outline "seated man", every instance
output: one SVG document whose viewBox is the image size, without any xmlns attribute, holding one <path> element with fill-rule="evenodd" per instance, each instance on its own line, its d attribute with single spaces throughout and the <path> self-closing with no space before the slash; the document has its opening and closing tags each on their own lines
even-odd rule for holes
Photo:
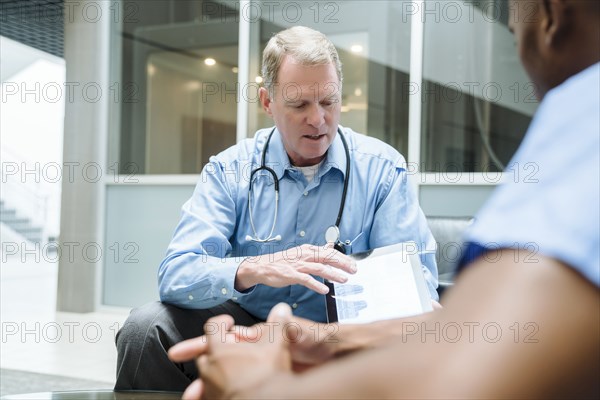
<svg viewBox="0 0 600 400">
<path fill-rule="evenodd" d="M 510 182 L 498 188 L 467 235 L 468 247 L 456 285 L 448 293 L 443 308 L 416 319 L 385 322 L 399 334 L 382 346 L 382 336 L 355 335 L 357 328 L 341 327 L 335 335 L 314 341 L 303 332 L 286 329 L 293 320 L 286 304 L 276 306 L 269 317 L 272 327 L 250 343 L 234 341 L 249 336 L 233 328 L 231 319 L 222 316 L 210 321 L 214 334 L 177 345 L 170 353 L 176 362 L 197 357 L 202 376 L 186 391 L 184 398 L 331 398 L 600 398 L 600 350 L 600 90 L 600 2 L 573 0 L 510 0 L 515 11 L 510 22 L 524 66 L 538 88 L 538 96 L 544 99 L 512 163 L 533 162 L 539 167 L 538 183 Z M 326 357 L 355 347 L 367 348 L 299 374 L 291 372 L 292 361 L 322 363 Z M 326 330 L 327 326 L 312 326 L 311 332 Z"/>
<path fill-rule="evenodd" d="M 263 55 L 263 74 L 265 86 L 259 90 L 262 107 L 274 120 L 275 128 L 258 131 L 253 139 L 248 139 L 212 158 L 205 167 L 192 197 L 183 207 L 182 218 L 159 270 L 160 303 L 154 303 L 134 310 L 117 337 L 118 365 L 116 389 L 143 389 L 184 390 L 198 375 L 194 363 L 176 364 L 168 359 L 167 351 L 175 343 L 203 334 L 203 326 L 207 319 L 218 314 L 230 314 L 238 324 L 251 325 L 266 319 L 270 309 L 281 301 L 293 307 L 295 315 L 315 321 L 326 322 L 325 295 L 328 290 L 322 278 L 338 282 L 346 281 L 345 273 L 353 273 L 356 267 L 350 258 L 326 244 L 325 231 L 335 234 L 333 243 L 341 252 L 352 253 L 407 241 L 415 241 L 422 252 L 423 269 L 432 299 L 437 299 L 437 270 L 433 253 L 435 243 L 419 205 L 416 193 L 409 182 L 404 158 L 389 145 L 340 126 L 342 75 L 340 60 L 335 47 L 323 34 L 307 28 L 296 27 L 278 33 L 268 42 Z"/>
</svg>

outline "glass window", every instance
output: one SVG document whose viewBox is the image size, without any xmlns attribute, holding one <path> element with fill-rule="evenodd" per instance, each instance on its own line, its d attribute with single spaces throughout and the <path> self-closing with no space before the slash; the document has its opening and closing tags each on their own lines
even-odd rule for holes
<svg viewBox="0 0 600 400">
<path fill-rule="evenodd" d="M 113 62 L 114 75 L 122 97 L 112 115 L 120 122 L 112 124 L 121 132 L 111 145 L 111 159 L 118 160 L 120 173 L 163 174 L 176 174 L 199 173 L 209 157 L 234 144 L 236 136 L 238 33 L 239 19 L 235 4 L 225 4 L 213 1 L 181 1 L 171 0 L 131 1 L 121 2 L 122 26 L 115 26 Z"/>
<path fill-rule="evenodd" d="M 423 99 L 421 154 L 421 172 L 461 171 L 466 172 L 501 171 L 508 162 L 521 142 L 537 105 L 534 95 L 534 87 L 527 77 L 519 61 L 513 38 L 507 27 L 509 13 L 508 2 L 501 0 L 469 1 L 448 1 L 426 0 L 424 4 L 424 42 L 422 95 Z"/>
<path fill-rule="evenodd" d="M 237 106 L 249 107 L 247 136 L 252 137 L 257 129 L 272 126 L 272 122 L 262 109 L 252 88 L 238 88 L 238 41 L 240 22 L 250 21 L 250 83 L 260 82 L 261 51 L 273 33 L 295 25 L 305 25 L 325 33 L 337 47 L 343 63 L 344 77 L 341 124 L 389 143 L 406 156 L 408 148 L 408 103 L 415 84 L 409 81 L 411 18 L 418 3 L 410 1 L 254 1 L 247 3 L 226 1 L 126 0 L 120 3 L 123 17 L 114 30 L 113 60 L 114 94 L 120 96 L 113 111 L 111 125 L 114 134 L 110 146 L 111 169 L 116 161 L 121 174 L 197 174 L 210 156 L 234 144 L 236 140 Z M 506 26 L 509 10 L 506 2 L 497 0 L 455 1 L 426 0 L 423 5 L 425 18 L 422 92 L 423 100 L 421 153 L 421 171 L 435 172 L 448 171 L 484 172 L 501 170 L 518 147 L 537 105 L 531 85 L 518 61 L 513 39 Z M 238 102 L 238 89 L 250 103 Z"/>
<path fill-rule="evenodd" d="M 410 26 L 409 1 L 277 1 L 256 1 L 248 13 L 259 25 L 253 24 L 251 40 L 251 74 L 259 77 L 262 52 L 268 40 L 278 31 L 297 25 L 304 25 L 326 34 L 338 49 L 343 66 L 344 81 L 343 86 L 341 124 L 361 133 L 379 138 L 389 143 L 406 155 L 408 147 L 408 101 L 402 98 L 402 88 L 407 86 L 409 80 L 410 50 Z M 257 129 L 272 126 L 272 122 L 256 100 L 251 106 L 249 120 L 249 136 L 253 135 Z"/>
</svg>

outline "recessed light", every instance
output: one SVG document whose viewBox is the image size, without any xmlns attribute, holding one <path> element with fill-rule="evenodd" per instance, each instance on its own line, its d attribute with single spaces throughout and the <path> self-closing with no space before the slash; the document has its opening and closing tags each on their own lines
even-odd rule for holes
<svg viewBox="0 0 600 400">
<path fill-rule="evenodd" d="M 350 50 L 354 53 L 361 53 L 363 50 L 363 46 L 359 44 L 355 44 L 351 46 Z"/>
<path fill-rule="evenodd" d="M 212 58 L 206 58 L 204 61 L 204 63 L 208 66 L 212 66 L 216 64 L 216 60 Z"/>
</svg>

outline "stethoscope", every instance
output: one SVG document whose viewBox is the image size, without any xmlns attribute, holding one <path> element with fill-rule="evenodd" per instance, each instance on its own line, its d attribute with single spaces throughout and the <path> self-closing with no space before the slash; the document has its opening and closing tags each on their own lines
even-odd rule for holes
<svg viewBox="0 0 600 400">
<path fill-rule="evenodd" d="M 279 180 L 274 170 L 266 166 L 266 155 L 269 144 L 276 128 L 273 128 L 268 137 L 263 150 L 262 155 L 261 166 L 253 170 L 250 176 L 248 200 L 248 209 L 251 226 L 254 236 L 247 235 L 245 240 L 263 243 L 281 240 L 281 235 L 273 236 L 277 220 L 279 197 Z M 269 235 L 265 238 L 259 238 L 255 226 L 253 219 L 252 204 L 252 197 L 253 179 L 254 175 L 262 170 L 267 171 L 272 177 L 274 182 L 275 198 L 275 207 L 273 221 Z M 334 243 L 334 248 L 342 253 L 346 254 L 346 247 L 352 243 L 348 239 L 344 244 L 340 239 L 340 230 L 339 228 L 345 204 L 349 180 L 350 168 L 350 157 L 348 145 L 344 136 L 339 126 L 337 131 L 342 141 L 344 147 L 346 159 L 346 168 L 342 196 L 335 224 L 327 228 L 325 235 L 326 243 Z"/>
</svg>

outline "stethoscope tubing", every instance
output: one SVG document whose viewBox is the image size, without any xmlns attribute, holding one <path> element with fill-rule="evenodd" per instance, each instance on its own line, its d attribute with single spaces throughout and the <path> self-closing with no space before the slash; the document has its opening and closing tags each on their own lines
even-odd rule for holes
<svg viewBox="0 0 600 400">
<path fill-rule="evenodd" d="M 252 230 L 254 234 L 254 238 L 247 234 L 246 239 L 262 243 L 278 240 L 281 240 L 280 235 L 273 237 L 273 233 L 276 225 L 277 219 L 279 196 L 279 180 L 275 172 L 272 168 L 266 166 L 266 155 L 270 141 L 277 127 L 274 127 L 269 134 L 262 152 L 261 159 L 261 166 L 251 171 L 249 184 L 248 211 Z M 275 212 L 270 232 L 266 238 L 259 238 L 254 224 L 251 201 L 254 175 L 262 170 L 267 171 L 272 177 L 274 182 L 275 196 Z M 338 232 L 346 200 L 350 174 L 350 162 L 351 162 L 348 144 L 341 129 L 338 126 L 337 130 L 344 147 L 346 158 L 346 164 L 343 190 L 337 217 L 334 225 Z M 345 249 L 338 236 L 334 247 L 345 254 Z"/>
</svg>

